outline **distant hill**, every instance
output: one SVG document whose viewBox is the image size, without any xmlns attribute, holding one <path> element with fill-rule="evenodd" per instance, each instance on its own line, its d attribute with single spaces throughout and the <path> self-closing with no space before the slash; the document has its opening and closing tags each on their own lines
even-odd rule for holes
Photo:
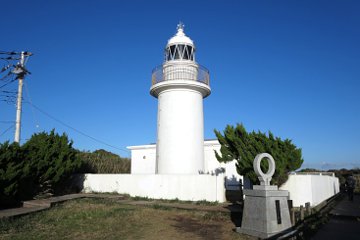
<svg viewBox="0 0 360 240">
<path fill-rule="evenodd" d="M 116 154 L 107 151 L 103 149 L 100 149 L 93 152 L 79 151 L 77 154 L 79 158 L 83 161 L 83 167 L 82 172 L 87 173 L 130 173 L 130 166 L 131 166 L 129 158 L 123 158 Z"/>
</svg>

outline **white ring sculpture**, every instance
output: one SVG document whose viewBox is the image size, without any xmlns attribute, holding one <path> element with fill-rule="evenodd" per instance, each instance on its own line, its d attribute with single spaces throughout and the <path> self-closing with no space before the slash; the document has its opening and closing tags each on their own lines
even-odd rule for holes
<svg viewBox="0 0 360 240">
<path fill-rule="evenodd" d="M 266 153 L 261 153 L 257 155 L 256 156 L 253 163 L 254 170 L 260 181 L 260 185 L 270 185 L 270 182 L 275 171 L 275 162 L 273 158 L 270 154 Z M 263 173 L 260 166 L 261 162 L 261 161 L 264 157 L 265 158 L 268 160 L 269 166 L 267 173 Z"/>
</svg>

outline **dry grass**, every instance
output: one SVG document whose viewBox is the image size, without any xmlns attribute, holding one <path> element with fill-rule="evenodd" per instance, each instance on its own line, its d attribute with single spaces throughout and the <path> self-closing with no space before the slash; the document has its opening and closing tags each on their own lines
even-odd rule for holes
<svg viewBox="0 0 360 240">
<path fill-rule="evenodd" d="M 217 212 L 209 212 L 182 210 L 156 205 L 146 207 L 125 205 L 109 199 L 82 199 L 67 202 L 44 212 L 37 213 L 12 220 L 6 220 L 0 221 L 0 239 L 115 239 L 211 239 L 250 239 L 250 237 L 243 236 L 232 231 L 234 227 L 228 214 Z"/>
</svg>

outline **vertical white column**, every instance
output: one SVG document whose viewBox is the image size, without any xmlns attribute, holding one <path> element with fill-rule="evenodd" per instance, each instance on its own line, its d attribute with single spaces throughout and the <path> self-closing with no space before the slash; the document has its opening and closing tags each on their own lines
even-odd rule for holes
<svg viewBox="0 0 360 240">
<path fill-rule="evenodd" d="M 204 169 L 204 140 L 203 136 L 204 132 L 203 121 L 203 98 L 201 93 L 190 89 L 180 89 L 176 88 L 162 91 L 158 97 L 158 124 L 157 153 L 157 174 L 197 174 Z"/>
</svg>

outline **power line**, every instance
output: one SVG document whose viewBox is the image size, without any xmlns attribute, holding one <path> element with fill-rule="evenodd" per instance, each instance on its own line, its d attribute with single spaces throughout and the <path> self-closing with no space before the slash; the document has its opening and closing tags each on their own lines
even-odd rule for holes
<svg viewBox="0 0 360 240">
<path fill-rule="evenodd" d="M 0 49 L 0 54 L 12 55 L 16 55 L 21 53 L 19 53 L 14 51 L 8 52 L 10 51 L 1 51 Z"/>
<path fill-rule="evenodd" d="M 0 56 L 0 59 L 5 61 L 9 64 L 1 69 L 1 73 L 4 73 L 4 76 L 0 80 L 4 82 L 4 84 L 0 86 L 0 89 L 10 84 L 20 78 L 29 73 L 24 67 L 25 64 L 29 56 L 34 55 L 30 52 L 26 52 L 4 51 L 0 51 L 0 55 L 9 55 L 7 56 Z M 29 100 L 29 104 L 34 108 L 43 114 L 57 122 L 71 129 L 76 132 L 97 142 L 105 145 L 112 148 L 128 153 L 129 151 L 117 147 L 109 144 L 103 141 L 93 137 L 65 123 L 49 114 L 32 103 L 27 87 L 26 88 L 27 93 Z M 7 98 L 6 102 L 11 101 L 11 92 L 5 91 L 0 92 L 7 94 L 1 96 Z M 15 66 L 8 61 L 19 60 L 20 59 L 23 61 Z M 19 75 L 17 77 L 9 80 L 9 78 L 15 75 Z M 4 72 L 10 68 L 14 68 L 5 74 Z M 14 126 L 10 126 L 12 127 L 8 129 L 2 134 L 0 136 L 4 134 Z M 13 55 L 18 55 L 22 58 L 19 58 Z M 35 120 L 35 115 L 33 111 L 33 116 Z M 21 76 L 18 74 L 22 74 Z"/>
<path fill-rule="evenodd" d="M 2 60 L 7 60 L 5 61 L 10 60 L 19 60 L 19 58 L 11 57 L 7 57 L 5 58 L 0 58 Z"/>
<path fill-rule="evenodd" d="M 5 82 L 0 86 L 0 90 L 14 81 L 18 79 L 18 88 L 16 102 L 16 111 L 15 132 L 14 141 L 19 143 L 20 141 L 21 125 L 22 103 L 23 98 L 22 97 L 23 84 L 25 76 L 30 73 L 25 67 L 25 62 L 29 57 L 33 55 L 31 52 L 25 51 L 18 52 L 12 51 L 4 51 L 0 50 L 0 60 L 6 61 L 8 65 L 3 67 L 0 72 L 1 73 L 4 73 L 4 75 L 0 80 Z M 0 101 L 11 102 L 13 99 L 13 97 L 7 93 L 1 96 L 6 98 Z M 11 64 L 11 61 L 19 61 L 15 64 Z M 17 76 L 11 79 L 12 74 Z M 6 91 L 0 91 L 4 93 Z M 4 72 L 8 70 L 5 74 Z"/>
<path fill-rule="evenodd" d="M 13 121 L 0 121 L 0 123 L 6 123 L 4 124 L 12 123 L 16 123 Z"/>
<path fill-rule="evenodd" d="M 34 108 L 32 104 L 32 99 L 30 95 L 30 91 L 28 89 L 27 84 L 28 83 L 24 82 L 25 88 L 26 91 L 25 91 L 30 103 L 31 109 L 32 114 L 34 122 L 37 128 L 39 127 L 39 125 L 37 119 L 35 115 Z"/>
<path fill-rule="evenodd" d="M 14 125 L 11 126 L 4 131 L 4 132 L 0 134 L 0 137 L 3 136 L 3 135 L 14 127 Z"/>
<path fill-rule="evenodd" d="M 14 75 L 11 74 L 14 74 L 10 71 L 1 78 L 0 79 L 1 81 L 5 80 L 10 77 Z"/>
<path fill-rule="evenodd" d="M 130 151 L 122 149 L 115 146 L 109 144 L 101 140 L 95 138 L 73 127 L 69 125 L 54 117 L 30 102 L 26 102 L 28 103 L 40 112 L 50 118 L 66 127 L 71 129 L 76 132 L 97 142 L 105 145 L 112 148 L 128 153 Z"/>
</svg>

